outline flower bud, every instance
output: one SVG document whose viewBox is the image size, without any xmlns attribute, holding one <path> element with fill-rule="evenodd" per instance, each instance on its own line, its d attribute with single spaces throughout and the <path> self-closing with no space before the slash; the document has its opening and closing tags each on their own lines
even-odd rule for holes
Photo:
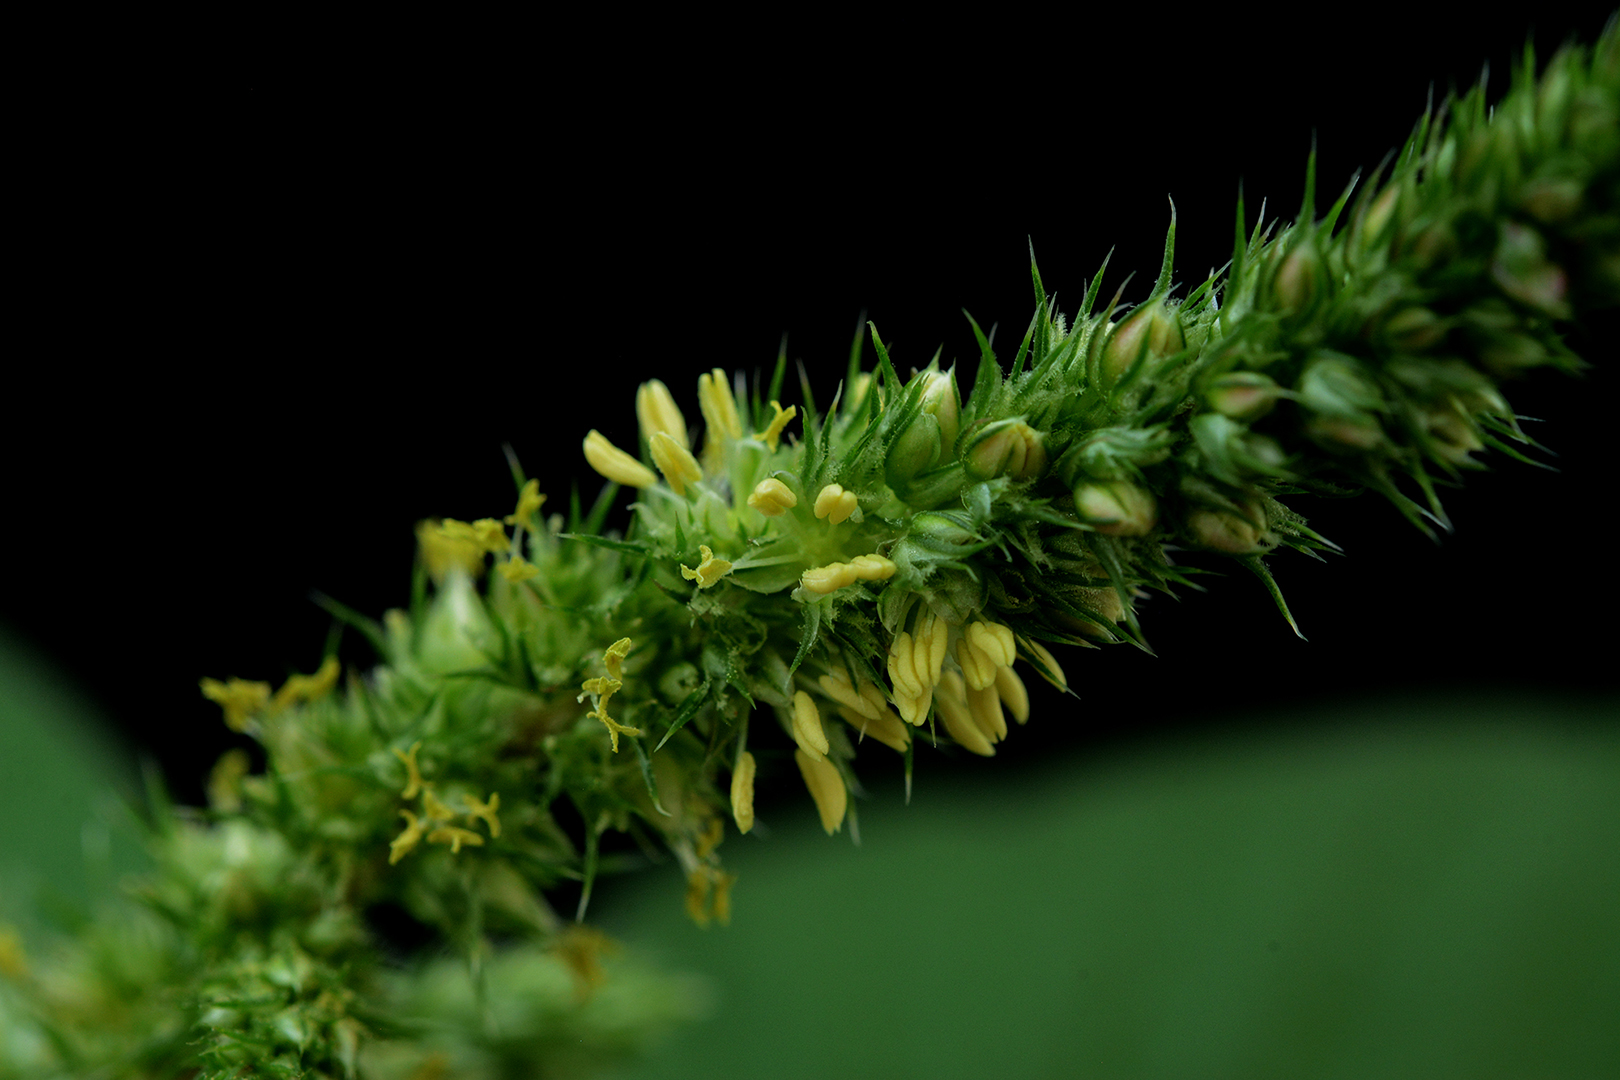
<svg viewBox="0 0 1620 1080">
<path fill-rule="evenodd" d="M 1343 354 L 1320 350 L 1312 357 L 1302 373 L 1297 386 L 1300 402 L 1311 412 L 1349 419 L 1360 419 L 1368 413 L 1381 410 L 1384 405 L 1383 392 L 1360 362 Z"/>
<path fill-rule="evenodd" d="M 1244 505 L 1242 514 L 1223 508 L 1202 508 L 1189 513 L 1187 520 L 1187 531 L 1200 546 L 1232 555 L 1252 554 L 1267 550 L 1276 545 L 1277 538 L 1268 531 L 1265 509 L 1257 502 L 1251 501 Z"/>
<path fill-rule="evenodd" d="M 1356 229 L 1357 241 L 1364 252 L 1384 240 L 1383 234 L 1391 219 L 1399 201 L 1400 189 L 1398 185 L 1392 184 L 1374 199 L 1361 218 Z"/>
<path fill-rule="evenodd" d="M 1464 464 L 1470 461 L 1470 452 L 1485 449 L 1473 425 L 1461 409 L 1453 407 L 1429 410 L 1425 415 L 1425 425 L 1431 438 L 1431 447 L 1441 457 L 1455 464 Z"/>
<path fill-rule="evenodd" d="M 937 424 L 943 454 L 949 455 L 953 449 L 960 429 L 960 404 L 953 374 L 929 371 L 918 376 L 924 380 L 924 387 L 921 398 L 921 411 L 934 419 Z"/>
<path fill-rule="evenodd" d="M 1099 533 L 1115 536 L 1147 536 L 1157 523 L 1157 503 L 1152 493 L 1130 482 L 1116 481 L 1108 483 L 1084 483 L 1074 488 L 1073 499 L 1077 513 Z"/>
<path fill-rule="evenodd" d="M 1254 372 L 1233 372 L 1216 379 L 1206 395 L 1207 402 L 1214 411 L 1234 420 L 1251 421 L 1264 416 L 1272 410 L 1282 391 L 1269 376 Z"/>
<path fill-rule="evenodd" d="M 1321 259 L 1313 243 L 1307 240 L 1297 245 L 1283 257 L 1272 283 L 1273 294 L 1282 313 L 1303 312 L 1312 306 L 1323 286 Z"/>
<path fill-rule="evenodd" d="M 636 394 L 636 410 L 643 437 L 650 441 L 654 434 L 662 432 L 675 440 L 681 448 L 689 450 L 690 444 L 686 423 L 669 390 L 661 381 L 655 379 L 641 384 Z"/>
<path fill-rule="evenodd" d="M 1447 330 L 1446 323 L 1433 311 L 1427 307 L 1413 306 L 1400 311 L 1385 321 L 1383 330 L 1390 343 L 1402 352 L 1421 352 L 1436 344 L 1444 337 Z"/>
<path fill-rule="evenodd" d="M 1176 311 L 1161 299 L 1136 309 L 1114 329 L 1104 349 L 1100 364 L 1100 373 L 1105 385 L 1113 385 L 1142 357 L 1148 362 L 1178 353 L 1185 348 L 1185 338 Z"/>
<path fill-rule="evenodd" d="M 1567 277 L 1562 268 L 1546 259 L 1545 244 L 1540 234 L 1533 229 L 1513 222 L 1505 222 L 1501 227 L 1498 246 L 1491 270 L 1493 279 L 1508 296 L 1555 318 L 1568 319 L 1572 314 L 1567 298 L 1568 286 Z"/>
<path fill-rule="evenodd" d="M 969 476 L 977 480 L 986 480 L 1005 475 L 1014 480 L 1034 479 L 1045 470 L 1046 454 L 1040 434 L 1023 421 L 1006 420 L 987 425 L 972 436 L 963 453 L 964 466 Z"/>
<path fill-rule="evenodd" d="M 1330 448 L 1368 451 L 1377 448 L 1385 442 L 1384 432 L 1377 420 L 1368 414 L 1359 417 L 1347 418 L 1320 416 L 1312 418 L 1306 425 L 1306 433 L 1317 442 Z"/>
<path fill-rule="evenodd" d="M 885 462 L 886 479 L 892 487 L 901 488 L 916 475 L 929 469 L 939 460 L 942 450 L 942 440 L 939 425 L 932 416 L 919 413 L 890 445 Z"/>
</svg>

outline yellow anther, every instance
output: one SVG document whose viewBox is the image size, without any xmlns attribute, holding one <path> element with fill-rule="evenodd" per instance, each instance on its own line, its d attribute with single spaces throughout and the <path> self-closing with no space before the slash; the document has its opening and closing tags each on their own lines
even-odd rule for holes
<svg viewBox="0 0 1620 1080">
<path fill-rule="evenodd" d="M 603 703 L 622 687 L 622 681 L 610 676 L 599 676 L 585 680 L 582 684 L 582 694 L 578 696 L 577 700 L 582 701 L 586 695 L 594 695 L 600 697 Z"/>
<path fill-rule="evenodd" d="M 897 564 L 885 557 L 874 553 L 855 557 L 850 564 L 856 577 L 862 580 L 885 580 L 893 576 L 897 569 Z"/>
<path fill-rule="evenodd" d="M 402 809 L 398 813 L 408 821 L 405 830 L 391 842 L 389 864 L 395 864 L 413 849 L 422 839 L 424 826 L 411 811 Z"/>
<path fill-rule="evenodd" d="M 840 704 L 838 708 L 840 716 L 863 736 L 869 735 L 899 752 L 904 752 L 910 740 L 910 729 L 890 710 L 886 708 L 877 717 L 869 717 Z"/>
<path fill-rule="evenodd" d="M 758 483 L 748 498 L 748 505 L 763 515 L 770 517 L 778 516 L 797 505 L 797 497 L 783 482 L 775 478 L 768 478 Z"/>
<path fill-rule="evenodd" d="M 498 792 L 491 794 L 487 802 L 482 802 L 471 796 L 464 795 L 463 800 L 466 810 L 466 815 L 471 819 L 480 819 L 484 821 L 492 839 L 501 836 L 501 826 L 498 816 L 500 801 Z"/>
<path fill-rule="evenodd" d="M 715 878 L 712 905 L 713 917 L 722 925 L 729 925 L 731 913 L 730 891 L 737 880 L 737 875 L 725 872 L 718 872 Z"/>
<path fill-rule="evenodd" d="M 949 639 L 949 624 L 930 611 L 917 621 L 914 642 L 914 665 L 920 680 L 927 686 L 937 685 L 940 679 Z"/>
<path fill-rule="evenodd" d="M 893 687 L 897 693 L 903 692 L 911 696 L 919 695 L 923 688 L 921 681 L 917 678 L 913 658 L 914 644 L 910 634 L 902 631 L 893 641 L 889 652 L 887 666 Z"/>
<path fill-rule="evenodd" d="M 583 443 L 584 454 L 589 464 L 601 475 L 610 481 L 638 488 L 647 488 L 655 485 L 658 479 L 653 472 L 627 453 L 615 446 L 597 430 L 592 429 L 587 435 Z"/>
<path fill-rule="evenodd" d="M 862 679 L 863 685 L 859 691 L 842 669 L 819 677 L 818 682 L 824 694 L 836 702 L 863 716 L 875 718 L 881 713 L 862 692 L 869 685 Z"/>
<path fill-rule="evenodd" d="M 0 927 L 0 976 L 21 980 L 27 976 L 28 970 L 25 951 L 17 933 L 9 927 Z"/>
<path fill-rule="evenodd" d="M 622 664 L 632 649 L 632 640 L 627 637 L 617 640 L 604 651 L 604 664 L 610 676 L 616 679 L 622 679 L 623 675 Z"/>
<path fill-rule="evenodd" d="M 804 572 L 801 576 L 801 586 L 812 592 L 827 594 L 852 584 L 857 580 L 855 570 L 850 564 L 835 562 L 825 566 L 813 568 Z"/>
<path fill-rule="evenodd" d="M 734 397 L 724 370 L 715 367 L 710 374 L 700 375 L 698 391 L 700 407 L 706 424 L 706 442 L 717 446 L 721 437 L 742 438 L 742 428 Z"/>
<path fill-rule="evenodd" d="M 1028 691 L 1018 674 L 1008 665 L 998 669 L 996 679 L 996 690 L 1002 702 L 1020 725 L 1026 723 L 1030 714 L 1030 707 Z"/>
<path fill-rule="evenodd" d="M 695 571 L 680 563 L 680 568 L 683 578 L 698 582 L 698 589 L 706 589 L 715 584 L 718 580 L 731 572 L 733 564 L 726 560 L 715 557 L 711 549 L 706 545 L 700 545 L 701 562 Z"/>
<path fill-rule="evenodd" d="M 964 633 L 957 643 L 956 657 L 967 686 L 974 689 L 981 689 L 991 686 L 995 681 L 997 666 L 973 640 L 970 635 Z"/>
<path fill-rule="evenodd" d="M 970 689 L 967 693 L 967 698 L 970 714 L 976 724 L 991 743 L 1003 740 L 1008 732 L 999 696 L 993 685 L 981 690 Z"/>
<path fill-rule="evenodd" d="M 954 671 L 945 671 L 942 676 L 937 695 L 937 711 L 951 737 L 966 749 L 981 756 L 994 756 L 995 752 L 984 732 L 975 722 L 967 704 L 966 691 L 961 677 Z"/>
<path fill-rule="evenodd" d="M 270 700 L 270 688 L 267 683 L 232 678 L 224 682 L 209 678 L 202 678 L 199 683 L 203 696 L 222 707 L 226 724 L 234 731 L 244 732 L 250 717 L 265 710 Z"/>
<path fill-rule="evenodd" d="M 847 809 L 847 790 L 839 770 L 824 758 L 813 757 L 801 749 L 795 751 L 795 758 L 805 783 L 815 802 L 825 831 L 829 836 L 840 829 Z"/>
<path fill-rule="evenodd" d="M 837 484 L 830 484 L 823 487 L 817 496 L 814 506 L 815 517 L 819 519 L 825 518 L 834 526 L 850 518 L 858 509 L 858 501 L 854 493 L 847 491 Z"/>
<path fill-rule="evenodd" d="M 789 406 L 785 410 L 775 401 L 771 401 L 770 405 L 774 412 L 774 416 L 764 432 L 758 433 L 755 437 L 764 441 L 773 453 L 778 447 L 779 441 L 782 432 L 786 425 L 793 419 L 797 412 L 796 406 Z"/>
<path fill-rule="evenodd" d="M 971 623 L 966 629 L 966 635 L 996 666 L 1006 666 L 1012 664 L 1016 658 L 1016 643 L 1011 629 L 1003 625 L 985 621 Z"/>
<path fill-rule="evenodd" d="M 293 674 L 272 697 L 268 711 L 273 714 L 296 702 L 313 702 L 325 697 L 336 684 L 341 668 L 336 657 L 327 657 L 315 674 L 308 676 Z"/>
<path fill-rule="evenodd" d="M 500 562 L 498 567 L 501 574 L 507 581 L 515 584 L 530 580 L 540 574 L 539 569 L 521 557 L 514 555 L 510 559 Z"/>
<path fill-rule="evenodd" d="M 426 838 L 429 843 L 449 844 L 453 854 L 457 854 L 463 844 L 471 846 L 484 846 L 484 839 L 480 834 L 461 827 L 449 825 L 441 825 L 428 834 Z"/>
<path fill-rule="evenodd" d="M 636 411 L 643 435 L 650 442 L 655 434 L 666 434 L 683 449 L 690 450 L 690 444 L 685 419 L 665 384 L 655 379 L 642 384 L 638 389 L 636 397 Z"/>
<path fill-rule="evenodd" d="M 829 745 L 817 707 L 807 693 L 800 691 L 795 693 L 793 701 L 792 736 L 802 751 L 817 760 L 824 761 Z"/>
<path fill-rule="evenodd" d="M 750 831 L 754 823 L 754 778 L 756 770 L 756 763 L 752 754 L 745 751 L 740 756 L 732 775 L 730 797 L 734 819 L 740 832 L 745 834 Z"/>
<path fill-rule="evenodd" d="M 706 927 L 710 921 L 710 896 L 713 883 L 711 877 L 712 870 L 706 866 L 700 866 L 689 872 L 685 905 L 688 916 L 700 927 Z"/>
<path fill-rule="evenodd" d="M 401 794 L 401 798 L 408 799 L 414 798 L 425 786 L 419 771 L 417 755 L 422 744 L 419 740 L 411 746 L 408 751 L 401 751 L 397 748 L 393 748 L 392 752 L 406 766 L 408 774 L 407 785 Z"/>
<path fill-rule="evenodd" d="M 669 435 L 663 432 L 654 432 L 649 441 L 650 452 L 655 464 L 671 488 L 678 495 L 684 496 L 686 486 L 702 480 L 702 471 L 697 461 L 689 451 Z"/>
<path fill-rule="evenodd" d="M 538 513 L 546 500 L 546 496 L 538 491 L 538 479 L 528 479 L 521 490 L 515 512 L 504 519 L 505 524 L 523 528 L 531 528 L 530 522 L 531 516 Z"/>
<path fill-rule="evenodd" d="M 426 818 L 440 822 L 449 822 L 455 818 L 456 813 L 441 800 L 432 789 L 431 785 L 425 785 L 422 794 L 422 803 L 423 813 Z"/>
<path fill-rule="evenodd" d="M 436 527 L 440 537 L 452 543 L 470 544 L 478 553 L 480 567 L 482 555 L 486 552 L 499 554 L 509 550 L 510 542 L 505 533 L 502 523 L 494 519 L 484 519 L 471 523 L 446 518 Z"/>
<path fill-rule="evenodd" d="M 1049 682 L 1060 690 L 1067 690 L 1067 682 L 1063 670 L 1049 650 L 1033 639 L 1024 639 L 1026 650 L 1045 670 L 1039 673 Z"/>
<path fill-rule="evenodd" d="M 452 528 L 448 533 L 441 522 L 423 521 L 417 525 L 418 545 L 427 568 L 435 582 L 441 582 L 452 569 L 459 569 L 474 577 L 482 571 L 484 551 L 473 537 L 470 526 L 463 522 L 453 523 L 467 527 L 465 533 Z"/>
</svg>

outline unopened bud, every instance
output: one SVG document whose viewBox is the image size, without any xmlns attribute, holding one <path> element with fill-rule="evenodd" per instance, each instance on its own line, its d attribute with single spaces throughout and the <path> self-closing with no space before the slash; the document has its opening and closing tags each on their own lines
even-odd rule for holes
<svg viewBox="0 0 1620 1080">
<path fill-rule="evenodd" d="M 891 486 L 899 489 L 918 474 L 931 468 L 940 458 L 943 444 L 938 423 L 931 415 L 919 414 L 891 444 L 885 462 L 885 475 Z"/>
<path fill-rule="evenodd" d="M 1444 408 L 1429 411 L 1425 417 L 1426 426 L 1431 437 L 1431 446 L 1441 457 L 1455 464 L 1463 464 L 1470 461 L 1470 452 L 1485 449 L 1473 426 L 1465 415 L 1458 409 Z"/>
<path fill-rule="evenodd" d="M 1178 353 L 1185 348 L 1185 339 L 1176 311 L 1161 299 L 1135 310 L 1116 327 L 1109 338 L 1100 361 L 1100 373 L 1106 385 L 1115 383 L 1141 358 L 1148 362 Z"/>
<path fill-rule="evenodd" d="M 1399 185 L 1392 184 L 1374 199 L 1363 215 L 1357 227 L 1357 240 L 1363 251 L 1368 250 L 1385 240 L 1384 232 L 1390 221 L 1398 203 L 1400 192 Z"/>
<path fill-rule="evenodd" d="M 1506 221 L 1501 227 L 1498 246 L 1491 270 L 1493 279 L 1508 296 L 1555 318 L 1566 319 L 1572 315 L 1567 299 L 1568 283 L 1564 269 L 1546 259 L 1544 240 L 1533 228 Z"/>
<path fill-rule="evenodd" d="M 1397 349 L 1407 352 L 1419 352 L 1427 349 L 1439 342 L 1445 335 L 1447 328 L 1446 323 L 1433 311 L 1426 307 L 1414 306 L 1405 309 L 1390 317 L 1384 324 L 1384 334 Z"/>
<path fill-rule="evenodd" d="M 925 380 L 921 400 L 921 411 L 934 418 L 937 424 L 943 453 L 948 454 L 953 450 L 960 428 L 960 405 L 953 372 L 923 372 L 919 377 Z"/>
<path fill-rule="evenodd" d="M 1077 513 L 1099 533 L 1115 536 L 1147 536 L 1157 523 L 1157 503 L 1151 492 L 1129 482 L 1117 481 L 1108 483 L 1083 483 L 1074 489 L 1073 500 Z"/>
<path fill-rule="evenodd" d="M 1046 454 L 1040 434 L 1023 421 L 1007 420 L 987 425 L 973 435 L 963 453 L 964 466 L 970 476 L 978 480 L 986 480 L 1004 475 L 1015 480 L 1027 480 L 1039 476 L 1046 467 Z"/>
<path fill-rule="evenodd" d="M 1270 377 L 1254 372 L 1233 372 L 1216 379 L 1206 395 L 1206 399 L 1213 410 L 1229 418 L 1242 421 L 1251 421 L 1264 416 L 1272 410 L 1282 391 Z"/>
<path fill-rule="evenodd" d="M 1276 537 L 1267 530 L 1267 520 L 1264 508 L 1256 502 L 1250 502 L 1242 508 L 1242 513 L 1222 508 L 1205 508 L 1196 510 L 1189 514 L 1187 520 L 1188 532 L 1197 543 L 1206 548 L 1234 555 L 1251 554 L 1267 550 L 1276 545 Z"/>
<path fill-rule="evenodd" d="M 1367 450 L 1375 449 L 1386 441 L 1382 426 L 1370 414 L 1357 417 L 1316 416 L 1306 424 L 1306 433 L 1319 443 L 1338 449 Z"/>
<path fill-rule="evenodd" d="M 1297 245 L 1282 259 L 1272 283 L 1274 295 L 1282 312 L 1302 312 L 1311 306 L 1321 289 L 1321 261 L 1314 244 L 1307 240 Z"/>
<path fill-rule="evenodd" d="M 1310 411 L 1327 416 L 1358 419 L 1368 413 L 1382 409 L 1384 402 L 1383 393 L 1371 375 L 1360 362 L 1346 355 L 1323 350 L 1315 354 L 1302 372 L 1297 388 L 1300 402 Z"/>
</svg>

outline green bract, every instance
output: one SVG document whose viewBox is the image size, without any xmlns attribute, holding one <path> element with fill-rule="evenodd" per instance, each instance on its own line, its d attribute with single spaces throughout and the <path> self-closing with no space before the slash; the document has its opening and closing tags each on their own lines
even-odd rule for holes
<svg viewBox="0 0 1620 1080">
<path fill-rule="evenodd" d="M 804 384 L 796 411 L 781 409 L 785 360 L 764 388 L 714 372 L 700 381 L 706 443 L 697 454 L 667 389 L 649 382 L 635 398 L 643 442 L 633 455 L 590 433 L 588 459 L 605 476 L 640 488 L 627 531 L 604 530 L 618 485 L 550 517 L 514 460 L 518 509 L 503 521 L 425 523 L 410 607 L 374 621 L 332 605 L 383 657 L 371 673 L 307 677 L 273 697 L 265 685 L 208 681 L 206 691 L 266 750 L 266 771 L 248 776 L 240 756 L 220 763 L 207 813 L 158 807 L 152 844 L 159 865 L 133 910 L 89 927 L 70 958 L 37 968 L 11 951 L 0 971 L 12 1021 L 32 1034 L 0 1042 L 5 1075 L 228 1076 L 249 1063 L 262 1075 L 420 1077 L 435 1059 L 460 1076 L 495 1075 L 530 1056 L 582 1044 L 606 1055 L 628 1041 L 592 1004 L 604 942 L 552 911 L 545 891 L 580 881 L 582 918 L 610 830 L 674 853 L 695 920 L 728 919 L 732 881 L 719 860 L 726 831 L 753 824 L 754 746 L 791 747 L 828 832 L 853 819 L 854 759 L 867 735 L 911 773 L 917 732 L 987 755 L 1029 711 L 1016 661 L 1063 685 L 1052 647 L 1143 641 L 1137 598 L 1188 580 L 1168 552 L 1192 547 L 1236 559 L 1261 577 L 1287 615 L 1264 562 L 1276 549 L 1330 546 L 1282 501 L 1300 493 L 1378 490 L 1421 527 L 1446 521 L 1434 484 L 1476 467 L 1475 452 L 1531 446 L 1497 384 L 1533 366 L 1577 367 L 1557 323 L 1620 298 L 1620 34 L 1612 24 L 1594 50 L 1564 50 L 1537 82 L 1528 55 L 1509 96 L 1491 113 L 1479 89 L 1426 115 L 1396 156 L 1317 215 L 1313 159 L 1296 223 L 1249 222 L 1240 198 L 1232 263 L 1180 297 L 1173 277 L 1174 211 L 1158 278 L 1140 304 L 1105 294 L 1100 269 L 1072 317 L 1056 311 L 1032 262 L 1036 312 L 1006 367 L 974 323 L 981 354 L 971 374 L 934 363 L 903 378 L 874 326 L 875 369 L 862 370 L 862 340 L 825 409 Z M 376 928 L 381 912 L 403 913 L 453 946 L 503 1015 L 500 1039 L 488 1036 L 475 993 L 437 967 L 412 977 L 392 962 Z M 624 972 L 620 1016 L 649 1024 L 682 1011 L 671 983 Z"/>
</svg>

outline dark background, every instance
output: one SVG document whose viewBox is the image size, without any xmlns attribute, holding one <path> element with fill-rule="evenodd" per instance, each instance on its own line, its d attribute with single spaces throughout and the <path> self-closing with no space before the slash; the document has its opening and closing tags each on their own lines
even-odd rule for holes
<svg viewBox="0 0 1620 1080">
<path fill-rule="evenodd" d="M 465 77 L 416 63 L 374 80 L 309 78 L 288 66 L 248 65 L 157 94 L 136 87 L 90 100 L 60 149 L 31 163 L 42 244 L 31 257 L 5 420 L 8 588 L 0 619 L 56 657 L 190 801 L 230 734 L 196 688 L 199 676 L 280 679 L 316 667 L 331 620 L 307 599 L 315 587 L 370 615 L 406 602 L 417 519 L 506 514 L 514 497 L 501 443 L 559 500 L 574 480 L 595 491 L 578 446 L 588 427 L 632 444 L 635 384 L 658 375 L 696 419 L 695 377 L 711 366 L 768 370 L 783 332 L 824 396 L 836 385 L 860 312 L 873 318 L 901 367 L 976 355 L 962 308 L 1015 344 L 1031 313 L 1028 244 L 1066 311 L 1111 246 L 1110 286 L 1134 269 L 1140 295 L 1157 267 L 1171 195 L 1179 211 L 1178 278 L 1198 278 L 1229 256 L 1235 189 L 1291 218 L 1314 131 L 1322 186 L 1333 191 L 1403 140 L 1430 90 L 1470 84 L 1489 60 L 1495 97 L 1527 35 L 1544 48 L 1601 31 L 1605 8 L 1548 4 L 1475 22 L 1409 5 L 1312 27 L 1258 9 L 998 28 L 930 27 L 927 39 L 863 26 L 721 50 L 660 41 L 657 27 L 630 43 L 552 41 L 534 60 Z M 1325 701 L 1422 689 L 1614 690 L 1608 619 L 1617 599 L 1598 544 L 1613 484 L 1605 405 L 1616 396 L 1611 315 L 1572 330 L 1571 343 L 1597 365 L 1581 382 L 1542 373 L 1510 395 L 1559 458 L 1556 475 L 1499 459 L 1446 501 L 1458 532 L 1435 546 L 1374 498 L 1296 506 L 1348 553 L 1324 566 L 1284 553 L 1272 565 L 1310 642 L 1296 641 L 1257 583 L 1240 572 L 1179 603 L 1156 597 L 1141 611 L 1157 660 L 1125 647 L 1062 657 L 1081 704 L 1037 703 L 1044 715 L 1005 744 L 996 764 L 1119 739 L 1174 737 L 1214 712 L 1282 707 L 1302 723 Z M 341 650 L 351 664 L 373 659 L 352 634 Z"/>
</svg>

